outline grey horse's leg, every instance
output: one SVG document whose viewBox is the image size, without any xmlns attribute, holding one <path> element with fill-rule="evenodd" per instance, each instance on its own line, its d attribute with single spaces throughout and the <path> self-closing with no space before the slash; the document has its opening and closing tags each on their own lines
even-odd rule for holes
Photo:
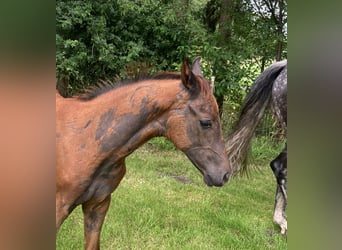
<svg viewBox="0 0 342 250">
<path fill-rule="evenodd" d="M 276 178 L 277 182 L 277 187 L 275 199 L 275 206 L 274 210 L 273 221 L 280 226 L 281 230 L 281 234 L 287 234 L 287 223 L 286 216 L 285 212 L 287 204 L 287 147 L 272 161 L 270 165 Z"/>
</svg>

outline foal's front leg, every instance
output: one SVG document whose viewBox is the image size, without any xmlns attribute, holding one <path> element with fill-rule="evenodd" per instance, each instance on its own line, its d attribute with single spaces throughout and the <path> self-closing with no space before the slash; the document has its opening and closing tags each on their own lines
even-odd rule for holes
<svg viewBox="0 0 342 250">
<path fill-rule="evenodd" d="M 85 249 L 88 250 L 100 250 L 100 234 L 103 223 L 110 204 L 111 197 L 111 193 L 116 189 L 125 174 L 126 170 L 125 163 L 123 162 L 115 166 L 108 168 L 104 168 L 97 182 L 99 184 L 98 189 L 94 196 L 89 200 L 83 203 L 82 207 L 84 215 L 84 234 L 86 242 Z"/>
<path fill-rule="evenodd" d="M 100 249 L 100 234 L 104 219 L 110 204 L 111 196 L 110 194 L 100 202 L 97 200 L 90 200 L 82 204 L 82 207 L 84 215 L 84 234 L 86 243 L 85 248 L 87 250 L 96 250 Z"/>
</svg>

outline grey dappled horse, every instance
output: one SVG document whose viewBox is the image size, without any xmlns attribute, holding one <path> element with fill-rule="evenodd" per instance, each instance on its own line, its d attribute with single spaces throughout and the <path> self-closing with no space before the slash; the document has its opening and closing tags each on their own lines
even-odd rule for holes
<svg viewBox="0 0 342 250">
<path fill-rule="evenodd" d="M 246 170 L 247 167 L 246 160 L 248 149 L 256 128 L 262 117 L 266 108 L 270 105 L 272 112 L 287 136 L 287 60 L 278 62 L 274 63 L 263 72 L 259 76 L 253 84 L 245 99 L 237 124 L 233 131 L 229 134 L 226 143 L 227 153 L 232 169 L 236 173 Z M 285 212 L 287 201 L 287 144 L 283 150 L 270 164 L 277 181 L 277 186 L 273 221 L 280 226 L 282 235 L 287 233 L 287 222 Z"/>
</svg>

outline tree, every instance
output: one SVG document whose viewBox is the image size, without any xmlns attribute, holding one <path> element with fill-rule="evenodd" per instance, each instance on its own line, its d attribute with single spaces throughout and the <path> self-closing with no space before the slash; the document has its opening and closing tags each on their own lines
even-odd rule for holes
<svg viewBox="0 0 342 250">
<path fill-rule="evenodd" d="M 122 1 L 118 0 L 100 1 L 87 0 L 83 1 L 57 1 L 56 8 L 56 63 L 58 82 L 58 89 L 64 90 L 64 95 L 70 95 L 90 85 L 95 84 L 98 79 L 118 77 L 125 78 L 136 75 L 163 70 L 175 70 L 186 55 L 192 55 L 205 38 L 203 26 L 194 14 L 198 10 L 191 5 L 189 1 L 180 0 L 174 1 Z"/>
<path fill-rule="evenodd" d="M 230 104 L 235 107 L 240 105 L 245 93 L 253 81 L 261 71 L 275 59 L 286 58 L 286 30 L 287 12 L 285 0 L 253 0 L 249 1 L 241 0 L 210 0 L 207 4 L 205 8 L 204 22 L 206 25 L 208 33 L 211 37 L 212 46 L 220 48 L 214 51 L 209 50 L 210 57 L 212 58 L 213 71 L 216 78 L 216 88 L 215 95 L 217 99 L 222 114 L 223 104 L 224 100 L 231 102 Z M 259 64 L 259 68 L 254 66 Z"/>
<path fill-rule="evenodd" d="M 276 40 L 276 55 L 275 57 L 276 61 L 280 61 L 283 56 L 283 49 L 286 42 L 286 37 L 287 31 L 286 33 L 287 15 L 287 0 L 252 0 L 252 8 L 254 8 L 259 17 L 263 19 L 266 22 L 270 21 L 275 28 Z"/>
<path fill-rule="evenodd" d="M 215 76 L 215 94 L 222 114 L 224 101 L 237 110 L 247 90 L 256 77 L 272 60 L 286 57 L 286 31 L 287 9 L 286 0 L 180 0 L 164 1 L 156 0 L 142 1 L 134 0 L 130 1 L 118 0 L 98 1 L 100 0 L 68 1 L 57 0 L 56 5 L 56 66 L 58 82 L 57 86 L 65 96 L 69 96 L 90 85 L 94 85 L 99 79 L 126 78 L 163 70 L 179 71 L 180 63 L 185 56 L 195 57 L 199 55 L 203 56 L 203 69 L 206 77 Z"/>
</svg>

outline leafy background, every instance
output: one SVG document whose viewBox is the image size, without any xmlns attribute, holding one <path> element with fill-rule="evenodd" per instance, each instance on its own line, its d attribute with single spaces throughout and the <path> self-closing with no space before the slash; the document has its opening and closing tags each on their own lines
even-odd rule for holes
<svg viewBox="0 0 342 250">
<path fill-rule="evenodd" d="M 91 0 L 79 1 L 57 1 L 56 3 L 56 56 L 57 88 L 63 96 L 71 96 L 81 91 L 88 86 L 96 84 L 99 79 L 122 79 L 131 78 L 141 74 L 148 74 L 163 70 L 179 71 L 181 62 L 186 55 L 192 58 L 199 55 L 203 58 L 202 62 L 205 76 L 209 79 L 215 75 L 215 94 L 222 114 L 224 107 L 224 102 L 228 102 L 232 113 L 239 108 L 245 94 L 259 73 L 274 61 L 286 58 L 287 54 L 287 2 L 283 0 L 246 0 L 163 0 L 134 1 L 120 0 L 96 1 Z"/>
</svg>

